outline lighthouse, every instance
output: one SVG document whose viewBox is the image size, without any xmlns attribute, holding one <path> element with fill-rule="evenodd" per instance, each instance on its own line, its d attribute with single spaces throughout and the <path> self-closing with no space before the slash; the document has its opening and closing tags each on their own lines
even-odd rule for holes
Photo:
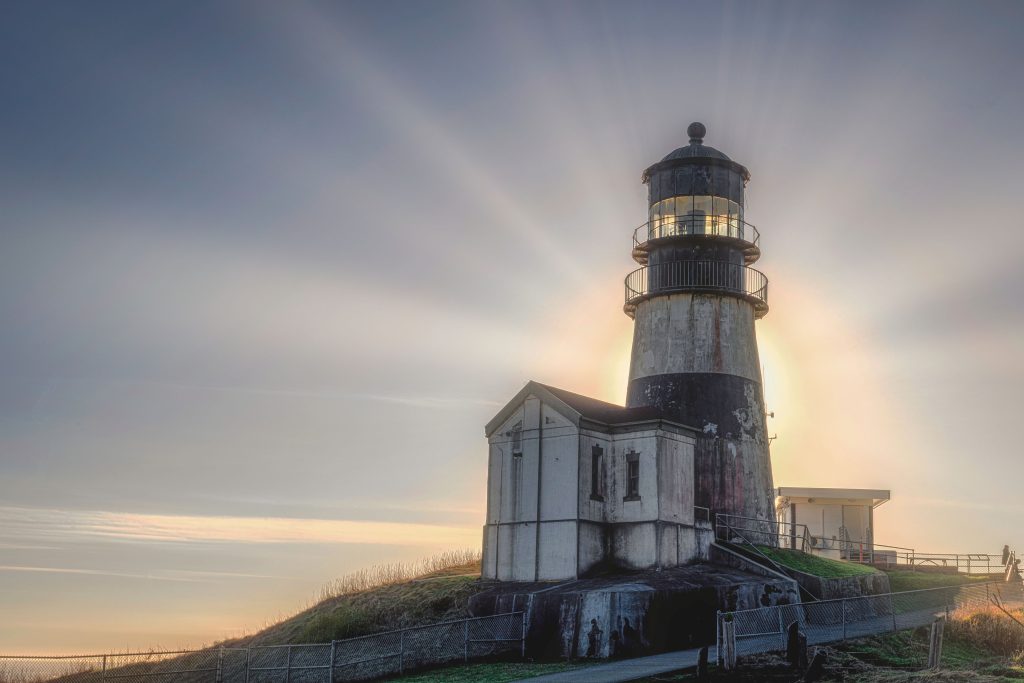
<svg viewBox="0 0 1024 683">
<path fill-rule="evenodd" d="M 727 527 L 768 531 L 774 519 L 774 495 L 765 428 L 765 412 L 754 322 L 767 313 L 767 279 L 752 266 L 760 256 L 759 234 L 745 217 L 744 190 L 750 176 L 746 168 L 703 142 L 705 127 L 696 122 L 688 127 L 690 141 L 644 171 L 642 179 L 649 187 L 648 217 L 632 234 L 632 257 L 641 265 L 625 279 L 625 311 L 635 322 L 626 406 L 617 405 L 531 380 L 485 426 L 488 448 L 487 510 L 483 533 L 483 577 L 511 582 L 573 579 L 611 571 L 661 570 L 710 559 L 714 521 L 726 521 Z M 766 534 L 762 542 L 775 543 L 775 535 Z"/>
<path fill-rule="evenodd" d="M 626 277 L 624 311 L 635 320 L 626 408 L 655 408 L 663 415 L 700 430 L 694 458 L 694 502 L 717 513 L 773 521 L 773 487 L 766 432 L 762 379 L 754 323 L 768 313 L 766 276 L 751 266 L 761 257 L 759 231 L 746 221 L 744 191 L 751 176 L 746 168 L 718 150 L 704 144 L 705 125 L 694 122 L 688 127 L 689 144 L 673 151 L 643 172 L 642 180 L 648 187 L 649 220 L 634 231 L 632 256 L 641 266 Z"/>
</svg>

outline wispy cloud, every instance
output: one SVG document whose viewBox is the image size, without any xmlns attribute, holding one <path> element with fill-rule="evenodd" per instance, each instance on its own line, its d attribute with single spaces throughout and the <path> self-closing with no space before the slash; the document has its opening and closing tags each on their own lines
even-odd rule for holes
<svg viewBox="0 0 1024 683">
<path fill-rule="evenodd" d="M 12 507 L 0 507 L 0 527 L 7 538 L 17 542 L 25 538 L 45 539 L 49 542 L 103 539 L 130 542 L 187 542 L 373 544 L 403 545 L 439 544 L 457 547 L 474 546 L 479 543 L 478 532 L 473 528 L 424 524 L 350 520 L 261 517 L 165 515 L 102 511 L 89 511 Z"/>
</svg>

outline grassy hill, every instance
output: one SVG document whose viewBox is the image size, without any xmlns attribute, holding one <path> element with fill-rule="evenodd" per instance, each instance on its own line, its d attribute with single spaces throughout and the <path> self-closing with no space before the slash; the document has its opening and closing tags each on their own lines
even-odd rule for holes
<svg viewBox="0 0 1024 683">
<path fill-rule="evenodd" d="M 878 573 L 874 568 L 857 563 L 831 559 L 796 550 L 763 546 L 758 546 L 758 550 L 764 555 L 779 565 L 812 575 L 824 578 L 841 578 Z"/>
<path fill-rule="evenodd" d="M 226 647 L 324 642 L 468 616 L 466 609 L 469 597 L 479 590 L 480 560 L 478 551 L 448 552 L 412 565 L 397 564 L 380 566 L 354 573 L 325 586 L 317 603 L 293 616 L 272 625 L 252 635 L 219 643 Z"/>
</svg>

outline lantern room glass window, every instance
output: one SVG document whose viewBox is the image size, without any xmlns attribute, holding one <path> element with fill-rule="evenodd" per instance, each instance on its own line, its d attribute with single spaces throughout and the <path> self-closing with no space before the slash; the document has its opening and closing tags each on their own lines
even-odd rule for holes
<svg viewBox="0 0 1024 683">
<path fill-rule="evenodd" d="M 714 235 L 745 239 L 742 206 L 738 203 L 727 198 L 707 195 L 678 196 L 665 199 L 652 205 L 650 209 L 650 239 L 680 235 Z"/>
</svg>

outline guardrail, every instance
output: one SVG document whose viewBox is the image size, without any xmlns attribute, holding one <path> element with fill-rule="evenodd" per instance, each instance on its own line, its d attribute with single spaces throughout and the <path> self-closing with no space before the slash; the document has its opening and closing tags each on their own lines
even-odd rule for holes
<svg viewBox="0 0 1024 683">
<path fill-rule="evenodd" d="M 717 540 L 726 541 L 742 540 L 750 543 L 806 551 L 814 547 L 814 538 L 810 533 L 806 525 L 774 520 L 762 520 L 755 518 L 723 513 L 715 513 L 715 536 Z"/>
<path fill-rule="evenodd" d="M 760 235 L 755 226 L 740 219 L 736 216 L 716 215 L 684 215 L 656 218 L 637 227 L 633 234 L 633 248 L 634 258 L 644 265 L 651 242 L 682 236 L 717 237 L 735 240 L 741 242 L 747 264 L 752 263 L 760 256 Z"/>
<path fill-rule="evenodd" d="M 326 683 L 373 679 L 434 665 L 506 654 L 521 658 L 525 639 L 525 613 L 512 613 L 444 622 L 326 643 L 212 648 L 203 650 L 66 656 L 0 656 L 0 683 L 33 683 L 58 679 L 67 683 L 102 683 L 106 681 L 152 683 Z"/>
<path fill-rule="evenodd" d="M 658 294 L 678 292 L 714 292 L 739 296 L 753 304 L 756 318 L 761 318 L 768 312 L 767 297 L 768 280 L 764 274 L 757 270 L 744 265 L 712 260 L 672 261 L 641 267 L 625 277 L 625 311 L 630 317 L 634 316 L 636 307 L 641 301 Z"/>
</svg>

